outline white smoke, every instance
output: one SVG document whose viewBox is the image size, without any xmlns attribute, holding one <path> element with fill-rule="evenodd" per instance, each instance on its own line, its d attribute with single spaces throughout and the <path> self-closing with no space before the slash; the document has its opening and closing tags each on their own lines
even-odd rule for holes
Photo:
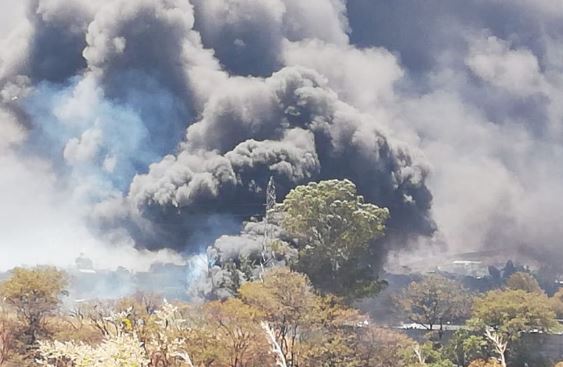
<svg viewBox="0 0 563 367">
<path fill-rule="evenodd" d="M 0 214 L 0 230 L 1 235 L 0 250 L 4 254 L 0 259 L 0 269 L 5 270 L 22 265 L 49 264 L 63 267 L 74 266 L 74 260 L 82 253 L 87 254 L 99 269 L 114 269 L 121 265 L 136 270 L 146 270 L 154 261 L 181 262 L 181 258 L 172 252 L 164 250 L 157 252 L 139 251 L 135 249 L 131 240 L 116 233 L 101 237 L 95 236 L 86 225 L 87 207 L 76 200 L 73 191 L 61 188 L 56 175 L 48 163 L 40 159 L 23 159 L 11 151 L 3 150 L 0 159 L 0 170 L 10 174 L 2 175 L 0 182 L 0 200 L 2 207 Z"/>
</svg>

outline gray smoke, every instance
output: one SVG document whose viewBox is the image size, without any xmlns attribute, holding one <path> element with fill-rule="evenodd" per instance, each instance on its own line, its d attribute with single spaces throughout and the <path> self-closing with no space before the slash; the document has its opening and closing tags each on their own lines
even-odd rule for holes
<svg viewBox="0 0 563 367">
<path fill-rule="evenodd" d="M 214 49 L 217 57 L 229 72 L 239 75 L 268 76 L 283 67 L 283 50 L 285 41 L 297 41 L 311 38 L 337 44 L 346 44 L 348 40 L 347 32 L 346 6 L 342 0 L 312 0 L 305 2 L 297 0 L 269 0 L 265 1 L 243 0 L 224 1 L 220 0 L 194 0 L 196 19 L 195 28 L 200 31 L 205 46 Z"/>
<path fill-rule="evenodd" d="M 170 206 L 189 212 L 200 206 L 211 207 L 227 212 L 253 203 L 258 211 L 264 200 L 264 188 L 270 175 L 274 177 L 282 196 L 297 185 L 326 178 L 351 178 L 368 199 L 391 208 L 394 214 L 392 225 L 397 231 L 431 234 L 432 222 L 428 215 L 431 197 L 424 183 L 427 173 L 426 164 L 410 152 L 411 148 L 391 140 L 373 117 L 363 114 L 338 98 L 321 75 L 311 70 L 298 67 L 286 67 L 265 80 L 233 78 L 216 95 L 211 97 L 202 114 L 204 118 L 188 127 L 186 140 L 178 156 L 166 156 L 162 162 L 151 165 L 148 174 L 137 176 L 132 183 L 129 197 L 137 207 Z M 182 245 L 188 233 L 181 233 L 178 246 Z"/>
<path fill-rule="evenodd" d="M 460 3 L 437 1 L 414 1 L 377 2 L 361 0 L 348 2 L 348 16 L 352 27 L 351 42 L 358 47 L 383 47 L 399 56 L 408 76 L 401 83 L 402 96 L 395 123 L 402 138 L 421 147 L 434 169 L 428 184 L 434 196 L 433 213 L 443 238 L 453 251 L 462 252 L 487 248 L 499 248 L 511 256 L 519 251 L 556 266 L 561 264 L 561 227 L 554 220 L 563 208 L 561 189 L 563 174 L 560 165 L 562 155 L 561 110 L 557 102 L 561 97 L 561 49 L 563 35 L 560 23 L 563 16 L 563 9 L 557 1 L 537 1 L 519 0 L 512 3 L 472 1 Z"/>
<path fill-rule="evenodd" d="M 74 249 L 73 227 L 87 248 L 124 249 L 174 250 L 183 253 L 203 253 L 210 244 L 232 257 L 255 250 L 255 239 L 245 232 L 240 236 L 241 223 L 263 212 L 264 190 L 270 176 L 275 178 L 280 199 L 297 185 L 322 179 L 350 178 L 368 200 L 390 209 L 389 236 L 377 263 L 390 251 L 412 248 L 411 244 L 445 243 L 453 252 L 496 247 L 558 262 L 562 255 L 558 243 L 563 234 L 556 220 L 563 207 L 561 159 L 563 155 L 560 100 L 562 92 L 563 11 L 556 0 L 518 0 L 511 4 L 482 2 L 330 0 L 182 0 L 96 1 L 28 0 L 23 8 L 20 1 L 8 0 L 0 6 L 0 14 L 10 14 L 11 27 L 0 27 L 0 149 L 3 161 L 0 184 L 7 199 L 24 190 L 31 199 L 2 207 L 1 248 L 25 258 L 19 249 L 30 248 L 32 227 L 49 218 L 49 228 L 65 228 L 60 249 Z M 25 217 L 35 204 L 39 210 L 36 219 Z M 56 235 L 46 230 L 43 237 Z"/>
</svg>

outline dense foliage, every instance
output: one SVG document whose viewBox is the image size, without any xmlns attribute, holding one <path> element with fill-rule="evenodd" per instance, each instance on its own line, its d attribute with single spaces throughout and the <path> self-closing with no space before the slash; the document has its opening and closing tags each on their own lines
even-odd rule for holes
<svg viewBox="0 0 563 367">
<path fill-rule="evenodd" d="M 315 286 L 322 291 L 344 296 L 356 298 L 374 294 L 380 289 L 382 283 L 378 281 L 378 270 L 374 265 L 379 262 L 377 245 L 373 242 L 384 235 L 385 223 L 389 216 L 388 210 L 369 203 L 365 203 L 363 197 L 358 195 L 356 187 L 350 180 L 329 180 L 297 187 L 289 193 L 282 204 L 283 216 L 283 227 L 298 238 L 299 257 L 295 268 L 308 275 Z"/>
</svg>

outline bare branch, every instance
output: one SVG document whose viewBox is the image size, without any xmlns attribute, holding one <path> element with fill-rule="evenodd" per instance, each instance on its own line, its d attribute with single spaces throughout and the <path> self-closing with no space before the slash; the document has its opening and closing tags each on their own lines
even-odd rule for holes
<svg viewBox="0 0 563 367">
<path fill-rule="evenodd" d="M 421 348 L 419 344 L 415 344 L 417 345 L 414 345 L 413 349 L 418 362 L 420 365 L 424 366 L 426 365 L 424 357 L 423 357 Z"/>
<path fill-rule="evenodd" d="M 261 324 L 262 329 L 264 330 L 267 336 L 268 340 L 272 347 L 272 350 L 276 356 L 276 365 L 279 367 L 287 367 L 286 359 L 279 345 L 276 340 L 273 330 L 267 322 L 262 321 Z"/>
<path fill-rule="evenodd" d="M 505 353 L 507 349 L 507 345 L 508 343 L 501 335 L 496 332 L 491 328 L 486 328 L 485 336 L 493 343 L 495 350 L 499 356 L 499 360 L 502 367 L 506 367 Z"/>
</svg>

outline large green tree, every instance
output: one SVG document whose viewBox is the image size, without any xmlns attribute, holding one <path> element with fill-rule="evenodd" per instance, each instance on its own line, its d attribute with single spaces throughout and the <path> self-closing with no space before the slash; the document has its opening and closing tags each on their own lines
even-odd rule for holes
<svg viewBox="0 0 563 367">
<path fill-rule="evenodd" d="M 378 279 L 378 247 L 372 242 L 384 235 L 385 223 L 389 216 L 388 210 L 369 203 L 365 203 L 363 197 L 358 195 L 356 187 L 350 180 L 329 180 L 297 187 L 288 194 L 281 206 L 284 215 L 282 224 L 285 230 L 297 237 L 299 253 L 295 268 L 308 275 L 314 286 L 323 292 L 328 292 L 349 298 L 357 298 L 376 293 L 380 289 L 381 283 Z"/>
</svg>

